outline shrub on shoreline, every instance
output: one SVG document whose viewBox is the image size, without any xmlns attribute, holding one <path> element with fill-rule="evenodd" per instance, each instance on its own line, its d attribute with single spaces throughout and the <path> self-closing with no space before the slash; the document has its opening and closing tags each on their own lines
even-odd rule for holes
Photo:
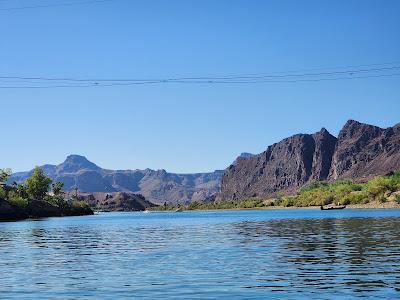
<svg viewBox="0 0 400 300">
<path fill-rule="evenodd" d="M 86 209 L 89 208 L 89 205 L 87 201 L 80 200 L 76 200 L 71 202 L 71 208 L 74 210 Z"/>
<path fill-rule="evenodd" d="M 0 198 L 5 200 L 17 207 L 28 216 L 31 203 L 39 203 L 42 201 L 49 203 L 52 208 L 52 214 L 57 210 L 59 215 L 74 215 L 89 214 L 93 213 L 88 202 L 75 199 L 70 200 L 65 199 L 65 195 L 62 191 L 63 183 L 59 182 L 52 183 L 52 180 L 44 174 L 44 172 L 39 167 L 36 167 L 31 177 L 28 178 L 25 183 L 21 184 L 14 182 L 11 186 L 7 185 L 0 187 Z M 0 174 L 3 180 L 7 179 L 10 173 L 9 169 L 0 169 Z M 53 193 L 48 193 L 51 185 Z"/>
<path fill-rule="evenodd" d="M 26 208 L 28 204 L 28 200 L 23 198 L 14 191 L 10 191 L 8 194 L 8 201 L 14 205 L 17 206 L 22 209 L 26 209 Z"/>
</svg>

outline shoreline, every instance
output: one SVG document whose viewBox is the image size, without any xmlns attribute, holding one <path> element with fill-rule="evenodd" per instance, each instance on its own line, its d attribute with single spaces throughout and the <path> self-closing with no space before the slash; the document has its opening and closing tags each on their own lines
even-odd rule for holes
<svg viewBox="0 0 400 300">
<path fill-rule="evenodd" d="M 37 219 L 52 217 L 60 217 L 79 216 L 92 215 L 94 214 L 93 210 L 89 207 L 60 207 L 54 204 L 44 200 L 30 200 L 26 207 L 22 207 L 14 204 L 4 199 L 0 199 L 0 222 L 18 221 L 22 220 Z"/>
<path fill-rule="evenodd" d="M 288 207 L 282 206 L 268 206 L 264 207 L 242 208 L 231 208 L 217 209 L 219 208 L 213 209 L 183 209 L 183 211 L 228 211 L 249 210 L 284 210 L 307 209 L 315 209 L 320 210 L 320 206 L 306 206 L 302 207 L 292 206 Z M 400 204 L 394 201 L 390 201 L 382 203 L 377 201 L 373 201 L 365 204 L 352 204 L 346 205 L 346 209 L 400 209 Z M 151 212 L 175 212 L 175 210 L 148 210 Z"/>
</svg>

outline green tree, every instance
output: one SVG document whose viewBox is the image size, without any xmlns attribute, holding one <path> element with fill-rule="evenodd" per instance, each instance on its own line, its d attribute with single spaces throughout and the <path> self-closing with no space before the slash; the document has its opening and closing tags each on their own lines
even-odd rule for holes
<svg viewBox="0 0 400 300">
<path fill-rule="evenodd" d="M 43 171 L 37 166 L 36 166 L 31 177 L 29 177 L 26 181 L 26 188 L 27 192 L 31 199 L 35 199 L 40 200 L 44 199 L 49 189 L 50 184 L 53 183 L 51 179 L 44 175 Z"/>
<path fill-rule="evenodd" d="M 6 182 L 11 174 L 11 169 L 7 168 L 3 169 L 0 169 L 0 182 Z"/>
<path fill-rule="evenodd" d="M 14 181 L 12 185 L 12 189 L 21 197 L 25 199 L 29 198 L 26 187 L 22 184 L 18 183 Z"/>
<path fill-rule="evenodd" d="M 7 198 L 7 193 L 1 186 L 0 188 L 0 199 L 4 199 Z"/>
<path fill-rule="evenodd" d="M 61 182 L 57 182 L 52 184 L 52 188 L 54 196 L 58 196 L 62 195 L 62 189 L 64 185 L 65 184 Z"/>
<path fill-rule="evenodd" d="M 18 193 L 14 191 L 10 191 L 8 195 L 8 200 L 13 204 L 23 209 L 25 209 L 26 208 L 28 204 L 28 200 L 24 198 L 19 195 L 18 194 Z"/>
</svg>

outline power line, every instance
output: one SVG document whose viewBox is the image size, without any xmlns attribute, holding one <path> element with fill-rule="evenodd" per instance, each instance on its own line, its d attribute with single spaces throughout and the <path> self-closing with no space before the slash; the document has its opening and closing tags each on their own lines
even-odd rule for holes
<svg viewBox="0 0 400 300">
<path fill-rule="evenodd" d="M 14 7 L 4 8 L 0 8 L 0 11 L 7 11 L 24 10 L 29 9 L 46 8 L 55 7 L 68 6 L 81 5 L 99 3 L 113 1 L 111 0 L 86 0 L 88 1 L 70 2 L 61 3 L 49 4 L 38 5 L 26 6 Z"/>
<path fill-rule="evenodd" d="M 394 66 L 388 67 L 362 69 L 352 69 L 340 71 L 311 73 L 302 73 L 298 74 L 296 73 L 276 75 L 272 73 L 260 73 L 252 75 L 250 74 L 237 75 L 215 76 L 184 77 L 170 78 L 137 78 L 129 79 L 125 78 L 115 79 L 105 78 L 107 79 L 95 78 L 77 78 L 39 77 L 10 76 L 0 76 L 0 79 L 34 80 L 41 81 L 57 81 L 80 82 L 141 82 L 152 81 L 169 82 L 185 80 L 223 80 L 244 79 L 252 80 L 256 79 L 273 78 L 300 77 L 326 76 L 343 75 L 352 75 L 360 73 L 366 73 L 387 71 L 400 69 L 400 66 Z"/>
<path fill-rule="evenodd" d="M 139 78 L 129 79 L 125 78 L 115 79 L 117 78 L 95 79 L 66 77 L 61 78 L 53 77 L 49 77 L 7 76 L 0 76 L 0 88 L 5 89 L 9 89 L 62 88 L 76 88 L 99 87 L 121 86 L 157 84 L 249 84 L 272 83 L 319 82 L 320 81 L 345 80 L 369 78 L 390 77 L 399 76 L 400 65 L 394 65 L 399 63 L 389 63 L 354 66 L 354 68 L 345 67 L 339 68 L 330 68 L 338 71 L 322 72 L 305 72 L 300 73 L 296 72 L 286 73 L 282 72 L 278 73 L 268 73 L 233 75 L 180 77 L 172 78 Z M 328 68 L 319 70 L 330 70 Z M 372 68 L 367 66 L 376 66 Z"/>
<path fill-rule="evenodd" d="M 393 74 L 385 74 L 377 75 L 361 76 L 330 78 L 305 79 L 283 80 L 269 80 L 247 81 L 220 81 L 216 80 L 202 81 L 167 81 L 169 82 L 163 81 L 134 82 L 124 83 L 120 83 L 100 84 L 96 83 L 83 85 L 60 85 L 38 86 L 0 86 L 0 89 L 38 89 L 61 88 L 76 88 L 99 87 L 124 86 L 152 84 L 165 83 L 207 84 L 245 84 L 268 83 L 285 83 L 308 82 L 331 81 L 343 80 L 362 79 L 370 78 L 389 77 L 393 77 L 400 76 L 400 73 L 395 73 Z"/>
</svg>

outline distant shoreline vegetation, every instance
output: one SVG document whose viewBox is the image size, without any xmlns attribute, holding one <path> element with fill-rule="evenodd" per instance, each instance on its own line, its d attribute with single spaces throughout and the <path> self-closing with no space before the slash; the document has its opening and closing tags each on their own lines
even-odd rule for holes
<svg viewBox="0 0 400 300">
<path fill-rule="evenodd" d="M 276 207 L 312 207 L 331 204 L 354 205 L 367 205 L 368 203 L 375 202 L 382 204 L 389 202 L 396 204 L 400 204 L 400 171 L 387 176 L 379 176 L 371 179 L 365 182 L 356 182 L 349 180 L 338 181 L 333 183 L 325 182 L 314 182 L 302 188 L 294 195 L 289 196 L 279 195 L 274 198 L 264 199 L 266 198 L 248 198 L 236 200 L 226 200 L 210 202 L 193 202 L 189 204 L 167 204 L 152 208 L 150 210 L 169 210 L 171 211 L 179 209 L 186 210 L 204 210 L 227 209 L 256 209 Z"/>
<path fill-rule="evenodd" d="M 66 199 L 66 194 L 62 191 L 63 183 L 59 182 L 53 183 L 51 179 L 44 174 L 40 167 L 35 167 L 33 173 L 23 184 L 15 182 L 8 186 L 6 183 L 11 174 L 11 169 L 0 169 L 0 198 L 2 210 L 0 212 L 0 220 L 17 219 L 23 219 L 33 217 L 68 216 L 94 214 L 86 201 L 83 201 L 69 197 L 72 199 Z"/>
</svg>

